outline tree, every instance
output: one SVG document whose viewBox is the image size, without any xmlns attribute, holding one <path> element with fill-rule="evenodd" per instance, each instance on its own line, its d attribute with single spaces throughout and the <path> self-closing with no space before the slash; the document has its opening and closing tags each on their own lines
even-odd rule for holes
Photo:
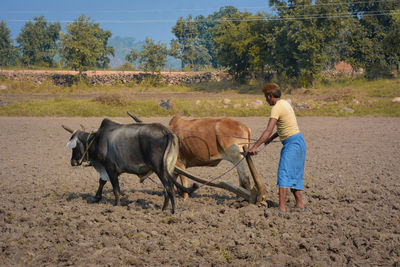
<svg viewBox="0 0 400 267">
<path fill-rule="evenodd" d="M 51 67 L 55 64 L 54 59 L 56 55 L 57 51 L 57 42 L 59 38 L 59 33 L 61 28 L 60 23 L 47 23 L 43 16 L 39 17 L 34 17 L 34 22 L 27 22 L 22 29 L 21 32 L 17 38 L 22 54 L 22 60 L 23 64 L 32 65 L 46 64 Z"/>
<path fill-rule="evenodd" d="M 100 57 L 95 60 L 97 61 L 96 64 L 98 68 L 100 68 L 104 69 L 108 68 L 110 63 L 110 58 L 107 56 L 110 55 L 115 56 L 115 51 L 113 47 L 112 46 L 108 46 L 108 41 L 109 39 L 112 35 L 111 31 L 107 30 L 108 31 L 99 31 L 100 35 L 98 38 L 103 40 L 103 49 Z"/>
<path fill-rule="evenodd" d="M 192 48 L 195 42 L 198 35 L 198 32 L 196 24 L 193 20 L 191 15 L 186 19 L 180 17 L 176 24 L 172 29 L 172 33 L 176 36 L 177 39 L 171 41 L 171 46 L 170 55 L 181 60 L 181 68 L 183 72 L 185 68 L 185 64 L 188 64 L 192 58 L 193 48 Z"/>
<path fill-rule="evenodd" d="M 243 81 L 251 71 L 251 59 L 252 55 L 251 52 L 254 47 L 255 34 L 252 30 L 251 25 L 249 22 L 253 17 L 250 13 L 246 12 L 234 14 L 232 18 L 222 18 L 222 19 L 214 33 L 214 40 L 218 53 L 217 55 L 219 64 L 227 68 L 230 74 L 234 75 L 235 79 Z"/>
<path fill-rule="evenodd" d="M 383 48 L 385 52 L 386 53 L 390 55 L 389 58 L 390 63 L 396 65 L 397 72 L 399 75 L 400 71 L 400 17 L 398 16 L 394 16 L 394 19 L 393 28 L 385 37 L 383 41 Z M 396 13 L 398 14 L 400 10 L 396 10 L 396 12 L 392 12 L 392 13 Z"/>
<path fill-rule="evenodd" d="M 140 54 L 141 53 L 137 50 L 133 48 L 132 48 L 130 52 L 127 54 L 125 58 L 128 62 L 133 63 L 139 58 Z"/>
<path fill-rule="evenodd" d="M 332 50 L 334 41 L 341 38 L 342 30 L 341 31 L 344 19 L 334 15 L 343 13 L 346 8 L 346 5 L 332 5 L 329 0 L 294 0 L 290 1 L 282 0 L 274 0 L 269 2 L 276 9 L 277 16 L 273 21 L 273 29 L 275 41 L 274 48 L 273 64 L 275 67 L 278 75 L 286 76 L 297 79 L 301 86 L 307 86 L 312 84 L 322 69 L 331 63 L 330 55 L 337 54 Z"/>
<path fill-rule="evenodd" d="M 210 66 L 211 62 L 211 57 L 207 50 L 204 46 L 200 45 L 196 45 L 192 47 L 191 46 L 191 51 L 190 55 L 191 55 L 188 59 L 190 63 L 189 64 L 192 70 L 197 71 L 208 66 Z"/>
<path fill-rule="evenodd" d="M 4 21 L 3 20 L 0 24 L 0 66 L 4 66 L 15 65 L 18 54 L 17 48 L 12 45 L 11 32 Z"/>
<path fill-rule="evenodd" d="M 391 65 L 398 63 L 399 59 L 399 53 L 393 53 L 394 51 L 389 48 L 388 44 L 389 40 L 393 40 L 391 36 L 396 30 L 396 15 L 387 11 L 392 11 L 400 9 L 400 1 L 382 1 L 369 0 L 363 1 L 350 2 L 350 11 L 353 17 L 352 26 L 348 29 L 349 33 L 347 37 L 346 58 L 350 61 L 353 66 L 365 68 L 366 72 L 368 78 L 375 78 L 390 75 Z"/>
<path fill-rule="evenodd" d="M 165 67 L 168 53 L 167 44 L 159 42 L 155 43 L 151 38 L 146 38 L 145 43 L 142 47 L 142 51 L 139 52 L 132 48 L 131 52 L 126 56 L 126 60 L 133 63 L 139 58 L 140 66 L 144 71 L 159 72 Z"/>
<path fill-rule="evenodd" d="M 228 18 L 226 19 L 232 18 L 233 15 L 239 12 L 238 9 L 232 6 L 226 6 L 220 8 L 220 10 L 211 14 L 206 17 L 200 15 L 195 18 L 195 22 L 197 27 L 198 33 L 198 37 L 196 42 L 196 46 L 203 47 L 198 49 L 206 49 L 208 54 L 210 64 L 215 68 L 218 68 L 219 66 L 217 58 L 217 53 L 216 46 L 214 42 L 214 32 L 218 26 L 220 22 L 223 17 Z"/>
<path fill-rule="evenodd" d="M 108 54 L 113 54 L 114 52 L 113 48 L 107 45 L 108 38 L 111 36 L 111 32 L 105 31 L 99 27 L 99 24 L 92 22 L 90 18 L 82 15 L 71 24 L 66 25 L 67 32 L 61 34 L 61 58 L 66 66 L 79 71 L 80 73 L 96 66 L 104 66 L 108 64 L 106 59 Z"/>
</svg>

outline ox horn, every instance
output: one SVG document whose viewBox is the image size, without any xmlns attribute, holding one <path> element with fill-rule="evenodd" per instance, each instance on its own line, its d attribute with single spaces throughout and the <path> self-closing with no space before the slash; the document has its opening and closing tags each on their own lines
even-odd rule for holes
<svg viewBox="0 0 400 267">
<path fill-rule="evenodd" d="M 86 129 L 84 125 L 80 124 L 81 127 L 83 131 L 86 131 Z"/>
<path fill-rule="evenodd" d="M 71 135 L 74 131 L 70 128 L 64 125 L 61 125 L 62 127 L 63 128 L 67 131 L 71 133 Z"/>
<path fill-rule="evenodd" d="M 143 121 L 139 119 L 139 118 L 132 114 L 128 111 L 127 110 L 127 114 L 132 118 L 136 121 L 135 122 L 139 123 L 143 123 Z"/>
</svg>

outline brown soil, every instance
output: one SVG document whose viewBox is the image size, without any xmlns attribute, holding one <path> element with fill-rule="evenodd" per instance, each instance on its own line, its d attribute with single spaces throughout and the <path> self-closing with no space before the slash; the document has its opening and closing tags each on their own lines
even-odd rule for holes
<svg viewBox="0 0 400 267">
<path fill-rule="evenodd" d="M 0 265 L 54 266 L 63 265 L 88 266 L 98 265 L 171 266 L 251 266 L 302 265 L 322 266 L 363 265 L 398 266 L 400 262 L 400 148 L 400 118 L 299 118 L 299 124 L 304 134 L 308 148 L 305 175 L 305 190 L 303 194 L 307 212 L 290 211 L 286 216 L 277 215 L 273 209 L 248 204 L 230 193 L 221 189 L 201 187 L 190 200 L 177 199 L 177 214 L 171 215 L 170 210 L 162 212 L 162 190 L 158 178 L 154 175 L 143 183 L 134 175 L 121 175 L 122 207 L 113 206 L 114 199 L 110 184 L 106 184 L 104 198 L 99 204 L 93 202 L 98 183 L 98 174 L 90 167 L 71 167 L 69 163 L 71 152 L 64 147 L 70 135 L 61 128 L 61 123 L 77 129 L 81 123 L 92 130 L 99 126 L 101 118 L 26 118 L 0 117 L 0 248 Z M 281 144 L 275 141 L 253 159 L 267 186 L 267 201 L 278 202 L 276 182 L 276 174 Z M 232 166 L 224 161 L 217 167 L 188 169 L 193 173 L 204 178 L 215 177 Z M 250 127 L 257 138 L 266 125 L 267 118 L 238 118 Z M 237 174 L 233 170 L 222 179 L 238 185 Z M 167 124 L 168 118 L 145 118 L 145 120 Z M 130 118 L 114 118 L 123 123 L 131 122 Z M 294 204 L 290 195 L 288 206 Z"/>
</svg>

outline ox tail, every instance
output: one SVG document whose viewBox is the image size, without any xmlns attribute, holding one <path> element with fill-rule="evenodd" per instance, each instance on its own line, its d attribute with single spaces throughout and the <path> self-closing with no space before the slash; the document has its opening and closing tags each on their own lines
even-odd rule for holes
<svg viewBox="0 0 400 267">
<path fill-rule="evenodd" d="M 167 146 L 164 154 L 163 161 L 169 176 L 172 176 L 174 171 L 178 156 L 179 152 L 179 142 L 178 138 L 174 133 L 173 135 L 172 133 L 167 135 L 168 140 L 167 142 Z"/>
<path fill-rule="evenodd" d="M 177 160 L 179 152 L 179 140 L 177 135 L 173 133 L 171 133 L 166 136 L 168 136 L 168 140 L 167 147 L 164 154 L 163 160 L 165 169 L 168 177 L 178 189 L 182 191 L 190 194 L 192 193 L 200 187 L 196 184 L 192 184 L 194 185 L 190 188 L 187 188 L 178 183 L 174 174 L 175 167 Z"/>
</svg>

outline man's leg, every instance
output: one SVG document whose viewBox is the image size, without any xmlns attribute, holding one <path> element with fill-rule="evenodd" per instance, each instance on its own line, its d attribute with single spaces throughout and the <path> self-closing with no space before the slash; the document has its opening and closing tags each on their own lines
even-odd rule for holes
<svg viewBox="0 0 400 267">
<path fill-rule="evenodd" d="M 279 210 L 285 212 L 286 210 L 286 199 L 287 191 L 288 189 L 283 187 L 279 187 Z"/>
<path fill-rule="evenodd" d="M 293 189 L 291 189 L 291 191 L 293 194 L 295 198 L 296 202 L 296 208 L 300 208 L 300 209 L 304 208 L 304 203 L 303 205 L 301 194 L 301 190 Z"/>
</svg>

